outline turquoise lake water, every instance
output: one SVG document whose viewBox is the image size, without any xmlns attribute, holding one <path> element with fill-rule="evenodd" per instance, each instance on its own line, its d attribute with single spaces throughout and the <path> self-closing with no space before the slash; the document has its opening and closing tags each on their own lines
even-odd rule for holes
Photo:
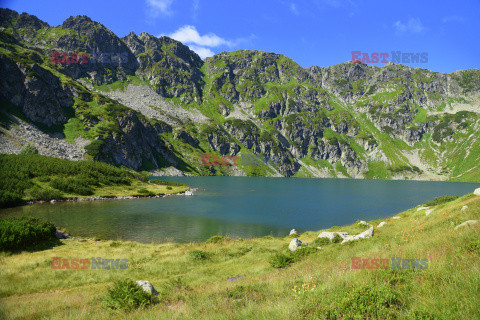
<svg viewBox="0 0 480 320">
<path fill-rule="evenodd" d="M 247 238 L 267 235 L 286 236 L 293 227 L 299 230 L 317 230 L 335 225 L 351 224 L 357 220 L 370 220 L 388 217 L 442 195 L 463 195 L 471 192 L 480 185 L 468 183 L 408 181 L 335 179 L 278 178 L 241 177 L 161 177 L 160 179 L 182 182 L 199 189 L 194 196 L 177 196 L 157 199 L 115 200 L 37 204 L 33 205 L 1 210 L 0 216 L 22 216 L 26 215 L 43 217 L 68 230 L 75 236 L 108 239 L 136 240 L 143 243 L 172 241 L 179 242 L 202 241 L 214 235 L 224 235 Z"/>
</svg>

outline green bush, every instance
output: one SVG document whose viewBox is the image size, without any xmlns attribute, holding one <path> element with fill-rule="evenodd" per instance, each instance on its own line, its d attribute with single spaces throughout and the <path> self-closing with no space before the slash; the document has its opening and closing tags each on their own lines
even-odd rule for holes
<svg viewBox="0 0 480 320">
<path fill-rule="evenodd" d="M 167 186 L 166 189 L 168 190 L 172 190 L 172 187 L 171 186 Z"/>
<path fill-rule="evenodd" d="M 290 253 L 291 259 L 292 257 L 293 262 L 297 262 L 301 260 L 302 258 L 311 254 L 319 252 L 318 251 L 318 249 L 311 247 L 304 247 L 300 249 L 298 249 Z"/>
<path fill-rule="evenodd" d="M 13 206 L 22 203 L 23 191 L 22 193 L 18 193 L 14 191 L 12 192 L 10 191 L 0 190 L 0 208 Z"/>
<path fill-rule="evenodd" d="M 346 287 L 338 292 L 331 293 L 327 296 L 328 302 L 326 302 L 323 317 L 330 319 L 389 319 L 396 318 L 396 312 L 401 304 L 399 297 L 390 287 L 379 284 L 369 284 L 364 286 L 350 287 Z"/>
<path fill-rule="evenodd" d="M 29 144 L 25 144 L 27 145 L 23 146 L 19 153 L 21 155 L 27 155 L 38 154 L 38 151 L 33 145 Z"/>
<path fill-rule="evenodd" d="M 51 180 L 50 185 L 51 187 L 59 190 L 64 192 L 77 194 L 85 196 L 94 194 L 93 188 L 88 185 L 88 182 L 82 179 L 74 178 L 66 178 L 58 177 Z"/>
<path fill-rule="evenodd" d="M 312 243 L 312 245 L 317 246 L 323 246 L 331 244 L 330 240 L 327 238 L 316 238 Z"/>
<path fill-rule="evenodd" d="M 216 235 L 211 237 L 207 240 L 206 239 L 206 243 L 217 243 L 230 240 L 230 239 L 231 238 L 222 236 Z"/>
<path fill-rule="evenodd" d="M 154 295 L 149 293 L 145 291 L 132 280 L 127 279 L 127 280 L 116 281 L 112 287 L 108 289 L 107 293 L 103 300 L 103 304 L 108 308 L 114 309 L 118 310 L 131 311 L 138 308 L 142 308 L 157 303 L 158 299 Z"/>
<path fill-rule="evenodd" d="M 56 231 L 56 227 L 51 223 L 37 218 L 29 217 L 24 217 L 20 218 L 12 218 L 0 219 L 0 250 L 9 250 L 24 249 L 30 246 L 32 246 L 48 240 L 53 240 L 57 238 L 55 237 Z"/>
<path fill-rule="evenodd" d="M 292 257 L 291 256 L 280 253 L 277 253 L 271 257 L 270 261 L 269 261 L 271 266 L 275 268 L 282 268 L 286 267 L 292 263 L 293 261 Z"/>
<path fill-rule="evenodd" d="M 336 233 L 333 239 L 332 238 L 332 243 L 341 243 L 339 242 L 343 241 L 342 237 L 341 237 L 337 234 Z"/>
<path fill-rule="evenodd" d="M 15 205 L 21 203 L 27 189 L 32 189 L 35 185 L 32 180 L 36 178 L 41 182 L 46 182 L 50 177 L 54 177 L 50 182 L 50 186 L 61 191 L 84 195 L 91 195 L 93 192 L 92 186 L 99 186 L 101 183 L 107 185 L 113 184 L 130 185 L 132 179 L 137 179 L 143 181 L 147 181 L 144 175 L 137 173 L 132 170 L 124 168 L 120 168 L 104 163 L 92 161 L 72 161 L 35 154 L 17 155 L 10 155 L 0 154 L 0 161 L 0 207 L 5 207 Z M 38 189 L 34 189 L 32 193 L 38 193 Z M 44 193 L 41 197 L 45 198 Z"/>
<path fill-rule="evenodd" d="M 94 157 L 100 153 L 101 146 L 103 145 L 103 141 L 101 140 L 95 140 L 88 144 L 89 145 L 85 146 L 85 150 L 87 154 L 93 157 Z"/>
<path fill-rule="evenodd" d="M 177 182 L 167 181 L 155 179 L 151 179 L 150 182 L 157 185 L 174 186 L 187 186 L 186 184 Z"/>
<path fill-rule="evenodd" d="M 434 206 L 452 201 L 460 197 L 456 196 L 453 196 L 443 195 L 444 196 L 437 197 L 435 198 L 431 201 L 426 202 L 425 206 Z"/>
<path fill-rule="evenodd" d="M 62 194 L 57 190 L 48 188 L 44 189 L 38 186 L 35 186 L 25 191 L 25 196 L 30 199 L 34 200 L 49 201 L 55 199 L 60 199 L 62 198 Z"/>
<path fill-rule="evenodd" d="M 137 193 L 144 196 L 151 196 L 155 195 L 154 193 L 144 188 L 142 188 L 137 190 Z"/>
<path fill-rule="evenodd" d="M 206 260 L 208 257 L 207 253 L 201 250 L 194 250 L 189 253 L 191 258 L 195 260 Z"/>
</svg>

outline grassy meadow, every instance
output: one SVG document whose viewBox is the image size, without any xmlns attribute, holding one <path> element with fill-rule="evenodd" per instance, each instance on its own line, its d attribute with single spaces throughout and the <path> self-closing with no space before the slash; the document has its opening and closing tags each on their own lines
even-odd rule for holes
<svg viewBox="0 0 480 320">
<path fill-rule="evenodd" d="M 375 228 L 375 237 L 344 244 L 339 243 L 312 245 L 320 231 L 302 233 L 298 238 L 309 242 L 312 248 L 296 255 L 289 253 L 287 247 L 292 237 L 278 238 L 232 239 L 214 236 L 206 242 L 183 244 L 146 244 L 116 241 L 86 241 L 67 239 L 25 251 L 0 253 L 0 318 L 11 319 L 480 319 L 480 224 L 455 230 L 454 227 L 465 221 L 480 218 L 480 197 L 470 194 L 435 206 L 433 211 L 427 216 L 424 209 L 413 208 L 395 215 L 401 219 L 388 218 L 370 222 Z M 107 291 L 115 281 L 126 279 L 150 281 L 159 293 L 157 304 L 128 312 L 109 309 L 102 303 Z M 99 257 L 107 259 L 128 259 L 128 269 L 52 269 L 52 257 L 67 259 Z M 405 259 L 428 259 L 427 269 L 392 269 L 390 260 L 387 269 L 352 269 L 352 257 L 387 259 L 398 257 Z M 357 224 L 344 227 L 333 227 L 330 231 L 360 232 L 366 228 Z M 290 256 L 289 264 L 272 266 L 272 258 L 279 255 Z M 226 280 L 239 275 L 245 276 L 235 281 Z M 381 221 L 388 223 L 381 228 L 376 228 Z"/>
</svg>

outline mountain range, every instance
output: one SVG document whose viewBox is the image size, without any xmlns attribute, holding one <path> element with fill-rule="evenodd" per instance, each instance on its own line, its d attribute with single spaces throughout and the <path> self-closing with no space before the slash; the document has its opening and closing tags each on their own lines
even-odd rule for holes
<svg viewBox="0 0 480 320">
<path fill-rule="evenodd" d="M 363 178 L 480 181 L 480 70 L 470 69 L 447 74 L 390 62 L 381 67 L 350 61 L 328 67 L 302 67 L 284 55 L 253 50 L 222 52 L 204 60 L 182 43 L 168 37 L 133 32 L 121 38 L 104 26 L 86 16 L 71 17 L 55 28 L 32 15 L 0 8 L 0 153 L 18 153 L 25 144 L 34 145 L 41 154 L 74 160 L 92 159 L 161 175 L 229 175 Z"/>
</svg>

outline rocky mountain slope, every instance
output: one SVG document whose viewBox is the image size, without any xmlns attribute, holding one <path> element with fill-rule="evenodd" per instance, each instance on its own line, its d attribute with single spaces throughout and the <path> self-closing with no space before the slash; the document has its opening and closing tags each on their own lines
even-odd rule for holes
<svg viewBox="0 0 480 320">
<path fill-rule="evenodd" d="M 475 69 L 446 74 L 390 63 L 382 67 L 349 62 L 333 66 L 304 68 L 283 55 L 258 51 L 224 52 L 203 60 L 186 46 L 170 38 L 132 33 L 121 39 L 101 24 L 85 16 L 70 17 L 60 26 L 52 27 L 34 16 L 0 8 L 0 85 L 1 119 L 0 152 L 15 153 L 27 142 L 36 145 L 41 153 L 72 159 L 90 158 L 136 169 L 182 174 L 289 176 L 418 179 L 480 181 L 479 151 L 480 71 Z"/>
</svg>

